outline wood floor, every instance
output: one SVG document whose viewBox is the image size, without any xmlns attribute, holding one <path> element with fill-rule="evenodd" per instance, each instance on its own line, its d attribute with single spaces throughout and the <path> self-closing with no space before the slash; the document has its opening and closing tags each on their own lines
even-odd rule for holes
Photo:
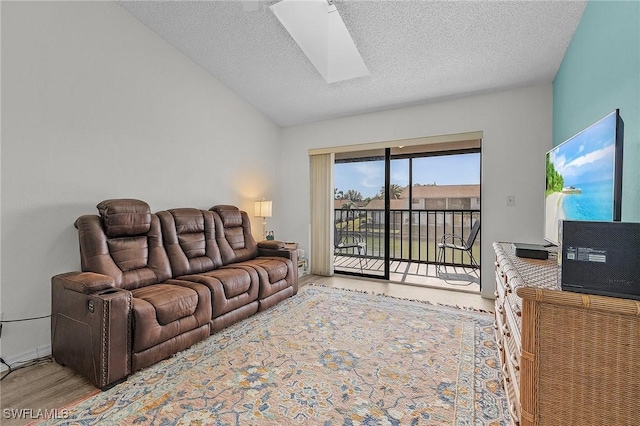
<svg viewBox="0 0 640 426">
<path fill-rule="evenodd" d="M 0 384 L 0 423 L 4 426 L 25 425 L 35 421 L 39 414 L 43 416 L 43 410 L 59 417 L 65 414 L 63 408 L 94 394 L 100 392 L 83 377 L 51 361 L 46 363 L 17 370 L 8 375 Z M 300 279 L 300 284 L 305 285 L 311 282 L 331 287 L 359 290 L 401 298 L 423 300 L 441 304 L 493 311 L 493 301 L 481 298 L 478 294 L 401 284 L 335 275 L 331 277 L 308 275 Z"/>
</svg>

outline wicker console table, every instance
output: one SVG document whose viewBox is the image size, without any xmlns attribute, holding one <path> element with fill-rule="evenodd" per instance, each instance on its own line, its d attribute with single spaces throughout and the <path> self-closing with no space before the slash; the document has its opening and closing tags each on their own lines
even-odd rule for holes
<svg viewBox="0 0 640 426">
<path fill-rule="evenodd" d="M 559 267 L 554 253 L 547 261 L 515 257 L 510 243 L 493 243 L 496 254 L 496 339 L 500 348 L 503 373 L 503 380 L 514 424 L 522 426 L 537 425 L 640 425 L 640 301 L 561 291 L 558 284 Z"/>
</svg>

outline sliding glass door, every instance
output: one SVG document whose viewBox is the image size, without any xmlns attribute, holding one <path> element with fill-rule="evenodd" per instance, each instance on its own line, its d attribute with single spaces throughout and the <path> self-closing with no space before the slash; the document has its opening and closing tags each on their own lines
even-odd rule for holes
<svg viewBox="0 0 640 426">
<path fill-rule="evenodd" d="M 334 271 L 341 273 L 378 277 L 401 282 L 424 283 L 425 278 L 440 278 L 435 266 L 438 261 L 445 266 L 443 270 L 459 277 L 474 271 L 475 266 L 468 254 L 447 250 L 443 253 L 439 251 L 438 244 L 444 235 L 455 234 L 465 239 L 470 233 L 473 223 L 480 218 L 480 154 L 479 141 L 474 141 L 478 146 L 435 150 L 430 146 L 388 148 L 380 150 L 336 155 L 334 167 L 334 192 L 335 234 Z M 480 237 L 476 239 L 473 251 L 475 260 L 480 259 L 479 246 Z"/>
<path fill-rule="evenodd" d="M 386 263 L 385 211 L 385 187 L 386 165 L 384 149 L 348 155 L 336 155 L 334 170 L 334 212 L 335 216 L 334 231 L 334 271 L 342 273 L 387 278 Z"/>
<path fill-rule="evenodd" d="M 462 281 L 456 284 L 480 283 L 472 269 L 474 265 L 468 253 L 446 249 L 441 252 L 438 246 L 444 235 L 461 237 L 454 242 L 458 245 L 470 234 L 473 223 L 480 218 L 480 149 L 467 149 L 425 153 L 415 152 L 394 155 L 390 157 L 391 170 L 390 209 L 390 280 L 418 283 L 429 277 L 453 281 Z M 479 237 L 473 247 L 474 260 L 480 258 Z M 445 264 L 436 270 L 437 263 Z"/>
</svg>

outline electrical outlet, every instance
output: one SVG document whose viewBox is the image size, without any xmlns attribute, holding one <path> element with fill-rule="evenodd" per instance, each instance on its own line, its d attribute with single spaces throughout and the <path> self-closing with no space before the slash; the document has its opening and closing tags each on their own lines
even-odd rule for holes
<svg viewBox="0 0 640 426">
<path fill-rule="evenodd" d="M 515 206 L 515 195 L 507 195 L 506 206 Z"/>
</svg>

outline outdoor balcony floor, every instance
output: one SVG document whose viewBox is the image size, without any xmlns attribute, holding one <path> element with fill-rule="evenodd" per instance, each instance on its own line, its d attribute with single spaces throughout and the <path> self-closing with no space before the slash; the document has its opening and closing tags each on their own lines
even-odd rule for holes
<svg viewBox="0 0 640 426">
<path fill-rule="evenodd" d="M 479 279 L 473 268 L 465 267 L 442 266 L 440 275 L 436 271 L 436 265 L 432 264 L 403 261 L 392 261 L 390 265 L 390 272 L 389 281 L 398 283 L 476 293 L 480 292 Z M 355 256 L 345 256 L 339 255 L 334 257 L 334 272 L 362 273 L 382 277 L 384 273 L 384 260 L 362 257 L 362 272 L 360 268 L 360 258 Z"/>
</svg>

